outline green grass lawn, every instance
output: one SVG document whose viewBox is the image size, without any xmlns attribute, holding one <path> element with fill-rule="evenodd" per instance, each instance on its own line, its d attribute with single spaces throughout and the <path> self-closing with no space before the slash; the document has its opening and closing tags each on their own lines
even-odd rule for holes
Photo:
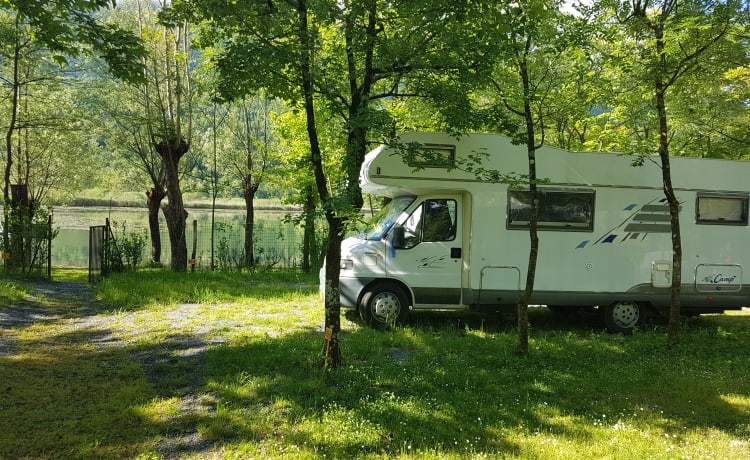
<svg viewBox="0 0 750 460">
<path fill-rule="evenodd" d="M 69 315 L 56 304 L 53 317 L 0 331 L 0 459 L 79 458 L 458 458 L 609 459 L 750 458 L 750 313 L 711 315 L 685 321 L 682 343 L 668 348 L 664 330 L 658 326 L 627 336 L 606 334 L 594 317 L 563 319 L 542 308 L 531 310 L 531 357 L 515 357 L 515 319 L 506 316 L 466 314 L 416 314 L 405 327 L 378 333 L 342 317 L 344 367 L 322 371 L 322 304 L 311 279 L 293 275 L 175 274 L 145 271 L 112 277 L 96 287 L 96 313 L 82 318 L 80 306 L 72 306 Z M 26 284 L 0 281 L 0 310 L 32 292 Z"/>
</svg>

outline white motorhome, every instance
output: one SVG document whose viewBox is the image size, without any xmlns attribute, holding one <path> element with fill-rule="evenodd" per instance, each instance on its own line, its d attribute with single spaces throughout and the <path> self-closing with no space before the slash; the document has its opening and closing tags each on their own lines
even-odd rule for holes
<svg viewBox="0 0 750 460">
<path fill-rule="evenodd" d="M 364 321 L 376 327 L 403 320 L 411 309 L 515 308 L 525 283 L 529 252 L 529 190 L 481 178 L 477 171 L 524 174 L 528 169 L 526 148 L 495 134 L 468 134 L 457 137 L 435 133 L 413 133 L 399 137 L 400 147 L 383 145 L 366 155 L 360 178 L 363 192 L 392 198 L 364 233 L 342 242 L 341 269 L 341 301 L 344 308 L 358 308 Z M 538 177 L 547 180 L 539 188 L 539 253 L 532 303 L 560 310 L 595 306 L 603 313 L 606 326 L 613 331 L 628 331 L 643 324 L 648 314 L 663 312 L 669 308 L 672 273 L 672 252 L 669 211 L 662 189 L 662 175 L 658 158 L 647 157 L 641 166 L 632 166 L 633 157 L 618 154 L 572 152 L 546 147 L 537 150 Z M 688 314 L 723 312 L 750 304 L 750 285 L 745 283 L 743 267 L 750 267 L 748 208 L 750 193 L 750 162 L 678 157 L 671 158 L 673 185 L 679 202 L 683 251 L 681 312 Z"/>
</svg>

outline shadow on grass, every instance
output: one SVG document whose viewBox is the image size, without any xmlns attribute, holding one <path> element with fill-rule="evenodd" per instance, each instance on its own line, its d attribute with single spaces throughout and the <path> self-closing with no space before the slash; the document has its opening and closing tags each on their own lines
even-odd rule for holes
<svg viewBox="0 0 750 460">
<path fill-rule="evenodd" d="M 490 332 L 515 332 L 517 327 L 517 317 L 513 309 L 501 312 L 443 311 L 416 311 L 411 313 L 406 325 L 410 327 L 423 328 L 442 328 L 447 327 L 459 330 L 480 330 Z M 601 315 L 597 310 L 591 309 L 572 310 L 568 312 L 553 312 L 542 306 L 531 306 L 529 310 L 529 323 L 535 329 L 543 331 L 557 331 L 561 330 L 584 333 L 596 331 L 603 331 L 605 327 Z M 353 312 L 348 312 L 350 319 L 357 320 L 352 316 Z"/>
<path fill-rule="evenodd" d="M 490 455 L 530 455 L 523 438 L 542 436 L 588 445 L 601 442 L 602 432 L 619 420 L 644 431 L 649 426 L 662 433 L 678 433 L 686 429 L 719 430 L 745 440 L 750 434 L 748 407 L 731 403 L 726 395 L 750 396 L 750 317 L 707 317 L 691 321 L 682 344 L 668 349 L 659 331 L 624 337 L 601 333 L 599 327 L 572 320 L 574 329 L 549 312 L 532 311 L 532 357 L 524 360 L 515 356 L 515 321 L 505 316 L 420 314 L 406 327 L 383 333 L 350 325 L 341 334 L 345 366 L 325 372 L 321 368 L 322 335 L 316 328 L 300 329 L 278 336 L 254 333 L 223 340 L 210 335 L 187 335 L 179 331 L 129 344 L 112 344 L 113 329 L 86 328 L 43 337 L 23 339 L 15 357 L 0 357 L 0 458 L 129 458 L 150 453 L 172 459 L 222 450 L 250 456 L 281 456 L 297 451 L 309 455 L 346 458 L 375 454 L 389 457 L 418 452 L 451 456 Z"/>
<path fill-rule="evenodd" d="M 664 339 L 654 334 L 638 334 L 633 338 L 607 335 L 592 331 L 586 334 L 560 333 L 535 341 L 532 359 L 520 359 L 512 354 L 515 337 L 511 334 L 451 330 L 431 327 L 379 333 L 363 329 L 350 330 L 343 336 L 347 365 L 321 377 L 318 356 L 321 335 L 311 331 L 295 333 L 279 339 L 262 338 L 207 350 L 209 383 L 207 387 L 225 409 L 224 419 L 202 419 L 208 437 L 232 444 L 249 443 L 280 455 L 283 447 L 296 446 L 337 459 L 372 454 L 391 456 L 411 452 L 429 452 L 460 456 L 481 453 L 518 456 L 524 452 L 518 438 L 538 433 L 585 445 L 596 441 L 604 427 L 623 421 L 662 433 L 681 433 L 686 429 L 721 430 L 745 440 L 749 433 L 747 407 L 733 405 L 724 397 L 728 394 L 750 395 L 747 370 L 740 366 L 749 362 L 750 354 L 742 342 L 723 343 L 724 351 L 736 353 L 734 369 L 727 369 L 725 360 L 714 355 L 693 356 L 690 341 L 676 349 L 657 348 Z M 698 331 L 696 338 L 702 343 L 713 331 Z"/>
</svg>

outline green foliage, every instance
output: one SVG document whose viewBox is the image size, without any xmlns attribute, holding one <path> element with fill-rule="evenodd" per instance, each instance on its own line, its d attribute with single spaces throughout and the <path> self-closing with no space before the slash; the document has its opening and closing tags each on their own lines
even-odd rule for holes
<svg viewBox="0 0 750 460">
<path fill-rule="evenodd" d="M 748 57 L 738 39 L 748 25 L 746 11 L 740 2 L 664 2 L 658 1 L 636 2 L 607 2 L 595 2 L 590 29 L 592 33 L 588 48 L 599 57 L 595 63 L 599 75 L 609 76 L 608 92 L 602 94 L 604 112 L 599 117 L 594 133 L 612 149 L 639 154 L 652 154 L 656 152 L 657 139 L 661 130 L 654 95 L 654 81 L 662 81 L 669 120 L 669 152 L 674 155 L 713 157 L 738 157 L 749 147 L 747 140 L 730 133 L 735 133 L 737 107 L 730 96 L 734 83 L 725 80 L 728 71 L 747 65 Z"/>
<path fill-rule="evenodd" d="M 100 23 L 95 14 L 101 9 L 115 6 L 115 2 L 110 0 L 9 0 L 4 2 L 3 7 L 16 12 L 21 20 L 29 24 L 34 30 L 34 37 L 55 53 L 60 53 L 55 56 L 55 61 L 62 65 L 68 62 L 66 56 L 77 56 L 83 50 L 90 50 L 105 61 L 115 76 L 126 81 L 142 81 L 144 72 L 140 60 L 146 56 L 145 48 L 138 37 L 114 25 Z"/>
<path fill-rule="evenodd" d="M 216 250 L 217 269 L 224 271 L 230 271 L 234 270 L 241 271 L 245 265 L 244 258 L 244 253 L 235 242 L 231 241 L 231 234 L 227 234 L 228 225 L 224 223 L 218 223 L 216 226 L 216 231 L 219 235 L 219 238 Z"/>
<path fill-rule="evenodd" d="M 256 240 L 254 246 L 256 251 L 255 258 L 255 265 L 252 270 L 260 269 L 265 271 L 270 270 L 281 261 L 282 256 L 275 245 L 269 248 L 262 247 Z M 255 235 L 258 235 L 264 232 L 263 223 L 257 226 Z M 280 227 L 276 239 L 280 241 L 284 240 L 284 235 L 283 231 Z"/>
<path fill-rule="evenodd" d="M 524 126 L 504 102 L 517 100 L 516 67 L 496 64 L 507 52 L 507 30 L 521 18 L 519 11 L 534 19 L 527 26 L 549 31 L 542 54 L 532 62 L 544 77 L 537 82 L 536 91 L 547 96 L 536 99 L 546 142 L 569 149 L 624 151 L 643 154 L 652 149 L 655 127 L 649 99 L 633 89 L 640 80 L 648 85 L 651 66 L 639 64 L 628 50 L 638 50 L 644 59 L 647 42 L 624 37 L 614 16 L 616 7 L 626 7 L 630 2 L 592 2 L 580 16 L 558 15 L 559 2 L 414 2 L 385 5 L 376 61 L 380 79 L 373 89 L 368 117 L 356 122 L 340 103 L 347 101 L 346 58 L 341 56 L 344 21 L 332 4 L 310 2 L 316 26 L 313 33 L 321 54 L 316 71 L 316 117 L 331 191 L 347 183 L 344 158 L 348 140 L 341 135 L 348 127 L 365 126 L 373 129 L 369 147 L 391 134 L 406 130 L 485 131 L 516 133 Z M 147 129 L 137 130 L 146 101 L 98 70 L 88 56 L 66 54 L 54 47 L 76 48 L 76 39 L 100 44 L 113 62 L 120 58 L 143 61 L 127 44 L 120 55 L 113 47 L 131 39 L 115 27 L 137 31 L 137 4 L 123 0 L 112 10 L 113 1 L 15 0 L 4 3 L 0 34 L 4 81 L 11 82 L 9 58 L 18 33 L 12 20 L 17 13 L 23 18 L 22 30 L 34 34 L 33 50 L 24 60 L 33 83 L 26 88 L 29 115 L 24 115 L 24 127 L 38 121 L 45 129 L 29 129 L 27 147 L 39 163 L 49 161 L 54 182 L 49 193 L 58 202 L 65 202 L 79 189 L 98 187 L 110 194 L 147 188 L 137 151 L 158 163 Z M 297 111 L 275 117 L 273 129 L 280 138 L 272 152 L 278 155 L 271 166 L 283 168 L 281 177 L 267 178 L 260 193 L 299 203 L 313 176 L 301 173 L 309 156 L 309 145 L 294 72 L 300 53 L 293 48 L 295 12 L 285 2 L 255 2 L 177 1 L 161 16 L 176 25 L 182 12 L 200 28 L 201 50 L 192 52 L 193 86 L 201 88 L 205 97 L 192 103 L 196 113 L 193 147 L 181 173 L 186 190 L 206 191 L 212 174 L 210 114 L 218 71 L 210 62 L 224 62 L 229 78 L 223 79 L 225 98 L 239 97 L 265 87 L 282 96 Z M 748 15 L 734 2 L 683 2 L 685 12 L 675 24 L 680 33 L 670 44 L 670 52 L 689 45 L 710 32 L 719 19 L 734 16 L 730 30 L 711 48 L 711 57 L 675 86 L 669 108 L 674 133 L 672 153 L 682 155 L 742 158 L 750 151 L 746 130 L 748 89 L 746 43 Z M 235 169 L 221 153 L 238 152 L 227 132 L 219 136 L 219 196 L 237 196 L 242 184 L 229 173 Z M 153 42 L 158 33 L 152 3 L 141 1 L 144 22 L 143 41 Z M 250 40 L 254 29 L 277 40 L 262 53 L 262 40 Z M 357 10 L 355 37 L 362 38 L 362 10 Z M 165 52 L 159 46 L 147 45 L 151 61 Z M 68 55 L 64 75 L 55 62 Z M 497 87 L 487 85 L 487 76 L 494 78 Z M 84 31 L 94 19 L 101 25 Z M 204 17 L 217 17 L 217 21 L 201 22 Z M 363 62 L 362 54 L 355 54 L 355 62 Z M 52 81 L 63 74 L 64 84 Z M 659 2 L 637 2 L 658 7 Z"/>
<path fill-rule="evenodd" d="M 57 232 L 53 229 L 50 223 L 50 210 L 33 203 L 25 205 L 17 204 L 12 207 L 6 217 L 5 226 L 1 229 L 0 250 L 4 255 L 3 266 L 5 273 L 28 276 L 37 276 L 46 277 L 51 263 L 48 257 L 48 249 Z M 7 241 L 7 245 L 3 243 Z"/>
<path fill-rule="evenodd" d="M 143 260 L 143 255 L 149 240 L 148 233 L 145 229 L 139 230 L 127 230 L 127 222 L 117 223 L 119 222 L 112 222 L 114 240 L 112 249 L 113 257 L 119 258 L 125 269 L 130 270 L 136 270 L 141 264 Z"/>
<path fill-rule="evenodd" d="M 125 222 L 120 223 L 113 221 L 106 229 L 100 255 L 102 273 L 105 277 L 117 273 L 125 271 L 135 271 L 142 264 L 144 251 L 149 240 L 147 230 L 142 230 L 129 231 Z"/>
</svg>

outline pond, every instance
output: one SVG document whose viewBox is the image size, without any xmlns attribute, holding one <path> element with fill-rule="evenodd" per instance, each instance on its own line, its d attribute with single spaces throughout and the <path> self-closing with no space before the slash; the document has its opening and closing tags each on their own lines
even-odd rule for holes
<svg viewBox="0 0 750 460">
<path fill-rule="evenodd" d="M 53 212 L 53 228 L 59 232 L 52 245 L 52 267 L 88 268 L 89 246 L 89 227 L 104 225 L 109 218 L 115 238 L 134 233 L 145 235 L 147 242 L 143 257 L 144 262 L 148 262 L 151 247 L 148 237 L 148 217 L 146 208 L 54 207 Z M 211 267 L 211 256 L 215 265 L 240 257 L 243 252 L 245 211 L 240 209 L 226 210 L 216 210 L 214 220 L 213 252 L 211 235 L 212 223 L 211 209 L 188 209 L 187 233 L 188 257 L 192 255 L 194 238 L 193 221 L 196 221 L 197 234 L 196 243 L 196 261 L 199 269 Z M 289 211 L 255 211 L 255 252 L 259 263 L 272 263 L 276 266 L 295 266 L 301 263 L 302 230 L 291 223 L 283 222 Z M 162 264 L 167 265 L 170 259 L 170 247 L 166 224 L 160 212 L 160 225 L 162 244 Z"/>
</svg>

